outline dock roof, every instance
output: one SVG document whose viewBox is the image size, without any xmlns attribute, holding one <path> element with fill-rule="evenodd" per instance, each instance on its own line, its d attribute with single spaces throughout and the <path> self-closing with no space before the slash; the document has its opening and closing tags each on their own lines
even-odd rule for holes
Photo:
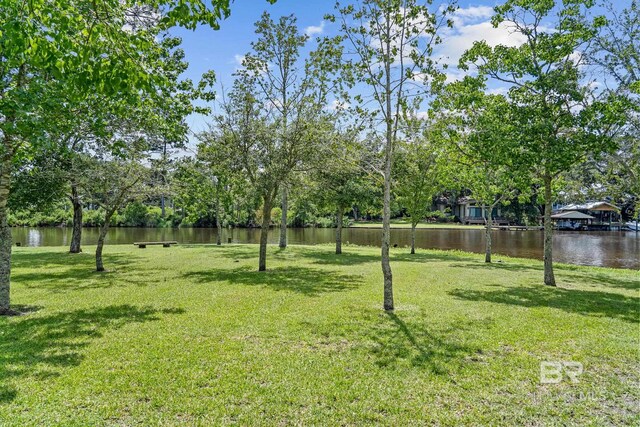
<svg viewBox="0 0 640 427">
<path fill-rule="evenodd" d="M 610 203 L 602 201 L 597 202 L 591 202 L 583 204 L 572 204 L 561 207 L 558 211 L 577 211 L 581 210 L 600 211 L 619 211 L 620 208 Z"/>
<path fill-rule="evenodd" d="M 581 212 L 575 211 L 566 211 L 551 216 L 552 219 L 556 219 L 577 220 L 583 220 L 594 219 L 594 217 L 590 215 L 585 214 Z"/>
</svg>

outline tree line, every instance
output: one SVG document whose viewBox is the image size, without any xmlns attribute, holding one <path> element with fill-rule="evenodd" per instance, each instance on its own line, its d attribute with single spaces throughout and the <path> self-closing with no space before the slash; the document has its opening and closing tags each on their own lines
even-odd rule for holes
<svg viewBox="0 0 640 427">
<path fill-rule="evenodd" d="M 381 250 L 384 310 L 395 309 L 390 252 L 390 222 L 394 210 L 408 216 L 414 237 L 416 225 L 428 215 L 435 196 L 469 194 L 486 208 L 486 262 L 491 262 L 492 209 L 499 205 L 543 206 L 545 285 L 554 286 L 551 209 L 562 188 L 579 198 L 598 191 L 638 203 L 638 7 L 634 0 L 623 10 L 611 10 L 604 16 L 592 1 L 568 2 L 509 0 L 494 9 L 493 26 L 506 25 L 524 41 L 518 46 L 492 46 L 480 40 L 461 57 L 459 67 L 468 74 L 458 81 L 447 81 L 445 64 L 435 53 L 455 20 L 456 5 L 412 0 L 364 0 L 340 4 L 324 18 L 338 27 L 338 34 L 311 40 L 298 26 L 294 15 L 274 18 L 266 11 L 255 25 L 255 38 L 230 88 L 215 94 L 216 112 L 195 105 L 196 100 L 214 101 L 214 72 L 207 72 L 198 83 L 181 77 L 187 65 L 179 40 L 166 33 L 171 26 L 215 25 L 229 11 L 226 2 L 214 2 L 215 8 L 199 8 L 200 2 L 133 4 L 105 0 L 48 8 L 26 2 L 4 10 L 8 31 L 4 31 L 2 107 L 3 162 L 0 177 L 0 311 L 9 312 L 10 236 L 7 206 L 17 209 L 67 198 L 73 209 L 73 234 L 70 252 L 79 252 L 84 210 L 89 203 L 104 215 L 96 252 L 96 270 L 103 271 L 102 251 L 105 237 L 114 216 L 130 202 L 159 200 L 165 217 L 167 195 L 181 210 L 183 219 L 209 217 L 219 230 L 227 223 L 257 222 L 261 229 L 258 270 L 267 270 L 267 242 L 275 208 L 279 208 L 280 248 L 287 248 L 286 230 L 291 222 L 291 213 L 332 214 L 336 228 L 336 254 L 342 253 L 341 236 L 345 212 L 382 215 Z M 186 116 L 195 112 L 209 115 L 209 129 L 196 135 L 197 145 L 195 155 L 171 160 L 167 149 L 188 146 Z M 8 25 L 25 17 L 47 24 L 32 30 Z M 46 182 L 52 191 L 37 193 L 38 182 Z M 489 91 L 489 83 L 503 87 L 501 92 Z"/>
</svg>

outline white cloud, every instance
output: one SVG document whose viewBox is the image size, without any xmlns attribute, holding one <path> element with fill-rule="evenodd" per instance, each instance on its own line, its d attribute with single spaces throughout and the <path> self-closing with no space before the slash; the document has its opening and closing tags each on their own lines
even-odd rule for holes
<svg viewBox="0 0 640 427">
<path fill-rule="evenodd" d="M 350 103 L 349 103 L 345 101 L 333 100 L 327 108 L 328 111 L 343 111 L 347 109 L 351 106 Z"/>
<path fill-rule="evenodd" d="M 323 34 L 325 26 L 325 21 L 321 21 L 320 25 L 318 26 L 310 26 L 305 29 L 305 34 L 310 37 Z"/>
<path fill-rule="evenodd" d="M 471 22 L 476 22 L 480 20 L 486 20 L 490 18 L 494 13 L 493 7 L 485 6 L 469 6 L 471 7 L 457 9 L 455 13 L 451 16 L 455 24 L 459 25 Z"/>
<path fill-rule="evenodd" d="M 506 96 L 509 92 L 508 88 L 506 87 L 495 87 L 497 88 L 492 88 L 487 90 L 487 94 L 492 95 L 502 95 Z"/>
<path fill-rule="evenodd" d="M 450 65 L 457 65 L 460 58 L 465 51 L 472 47 L 474 42 L 484 40 L 489 46 L 494 47 L 498 45 L 510 46 L 511 47 L 519 46 L 526 41 L 526 36 L 520 33 L 514 31 L 513 24 L 505 21 L 496 28 L 488 21 L 478 23 L 465 25 L 456 28 L 449 34 L 443 37 L 443 43 L 439 46 L 438 51 L 441 62 Z"/>
<path fill-rule="evenodd" d="M 245 57 L 245 55 L 236 54 L 235 56 L 234 54 L 234 60 L 235 64 L 239 67 L 242 67 Z"/>
<path fill-rule="evenodd" d="M 516 32 L 513 23 L 507 21 L 500 23 L 495 29 L 490 19 L 494 14 L 493 8 L 486 6 L 472 6 L 458 9 L 452 16 L 454 24 L 453 28 L 447 29 L 443 32 L 442 43 L 436 48 L 434 55 L 439 63 L 448 67 L 445 71 L 447 82 L 459 80 L 465 76 L 473 73 L 473 71 L 466 72 L 458 69 L 457 65 L 464 52 L 471 48 L 475 42 L 484 40 L 489 46 L 494 47 L 498 45 L 513 47 L 519 46 L 526 41 L 526 36 Z"/>
<path fill-rule="evenodd" d="M 452 83 L 461 80 L 470 73 L 467 72 L 456 68 L 450 68 L 445 72 L 446 82 L 447 83 Z"/>
<path fill-rule="evenodd" d="M 578 51 L 574 51 L 573 53 L 568 56 L 568 60 L 572 62 L 573 62 L 573 64 L 577 66 L 581 66 L 584 65 L 584 55 L 582 52 Z"/>
</svg>

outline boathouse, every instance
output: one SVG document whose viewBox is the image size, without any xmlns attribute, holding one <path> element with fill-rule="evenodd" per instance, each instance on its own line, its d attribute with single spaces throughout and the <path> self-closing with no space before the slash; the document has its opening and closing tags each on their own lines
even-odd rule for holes
<svg viewBox="0 0 640 427">
<path fill-rule="evenodd" d="M 571 204 L 558 207 L 552 216 L 552 218 L 558 221 L 557 225 L 561 227 L 564 225 L 571 224 L 571 221 L 580 225 L 579 229 L 596 230 L 620 230 L 623 226 L 621 219 L 620 208 L 610 203 L 603 201 L 597 201 L 583 204 Z"/>
</svg>

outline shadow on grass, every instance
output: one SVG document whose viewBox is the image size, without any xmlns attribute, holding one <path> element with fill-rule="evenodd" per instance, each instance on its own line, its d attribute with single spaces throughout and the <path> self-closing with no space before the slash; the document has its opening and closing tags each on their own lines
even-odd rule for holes
<svg viewBox="0 0 640 427">
<path fill-rule="evenodd" d="M 358 253 L 362 246 L 343 246 L 343 254 L 335 255 L 333 246 L 319 247 L 312 249 L 292 245 L 292 250 L 278 248 L 274 245 L 269 245 L 269 253 L 268 258 L 279 259 L 288 259 L 298 256 L 311 260 L 314 264 L 325 265 L 354 265 L 380 262 L 379 248 L 376 248 L 376 254 L 364 254 Z M 469 261 L 473 258 L 458 255 L 457 251 L 425 252 L 419 249 L 417 254 L 410 254 L 408 249 L 403 250 L 395 249 L 391 253 L 391 261 L 400 262 Z M 255 259 L 257 263 L 259 249 L 258 245 L 240 244 L 235 244 L 231 246 L 225 245 L 220 246 L 212 245 L 204 245 L 214 251 L 217 256 L 235 260 L 242 260 Z M 187 248 L 202 248 L 203 245 L 180 245 Z"/>
<path fill-rule="evenodd" d="M 325 293 L 345 291 L 357 288 L 363 283 L 360 276 L 344 274 L 324 270 L 293 266 L 291 267 L 282 267 L 270 269 L 264 272 L 259 272 L 249 267 L 243 267 L 234 269 L 212 270 L 189 272 L 183 275 L 186 279 L 195 281 L 199 283 L 224 282 L 249 286 L 257 286 L 266 287 L 278 291 L 289 291 L 309 296 L 317 296 Z"/>
<path fill-rule="evenodd" d="M 133 285 L 140 287 L 147 286 L 155 280 L 152 278 L 146 279 L 147 275 L 140 271 L 132 271 L 131 273 L 122 275 L 115 271 L 96 272 L 95 270 L 75 269 L 69 269 L 61 272 L 43 273 L 16 273 L 12 275 L 12 279 L 15 283 L 19 283 L 26 288 L 33 289 L 47 290 L 53 293 L 60 293 L 72 291 L 100 289 L 106 289 L 116 287 L 127 287 Z"/>
<path fill-rule="evenodd" d="M 101 337 L 105 331 L 117 329 L 129 323 L 138 323 L 159 320 L 161 314 L 184 314 L 184 309 L 169 309 L 159 310 L 148 307 L 137 307 L 129 305 L 119 305 L 100 308 L 78 310 L 51 314 L 44 316 L 32 315 L 14 318 L 10 320 L 0 319 L 0 404 L 12 401 L 18 393 L 12 384 L 28 378 L 41 379 L 60 375 L 64 369 L 79 365 L 84 358 L 83 351 L 92 341 Z"/>
<path fill-rule="evenodd" d="M 132 271 L 124 277 L 120 274 L 116 275 L 111 273 L 123 271 L 134 262 L 135 257 L 130 255 L 104 254 L 104 261 L 107 271 L 98 274 L 95 269 L 95 258 L 93 254 L 72 254 L 60 252 L 20 252 L 12 255 L 12 280 L 27 288 L 38 289 L 45 289 L 55 292 L 108 288 L 116 286 L 120 283 L 123 287 L 132 284 L 140 286 L 148 285 L 149 280 L 139 280 L 144 277 L 139 270 Z"/>
<path fill-rule="evenodd" d="M 214 252 L 215 256 L 236 260 L 240 260 L 255 259 L 257 263 L 259 252 L 259 246 L 256 244 L 225 244 L 220 246 L 213 244 L 181 244 L 180 248 L 192 248 L 201 249 L 205 248 Z"/>
<path fill-rule="evenodd" d="M 438 375 L 444 375 L 460 367 L 467 356 L 480 352 L 479 348 L 472 347 L 455 338 L 461 333 L 470 334 L 469 325 L 458 322 L 449 326 L 444 330 L 435 330 L 430 327 L 423 314 L 419 319 L 404 314 L 392 313 L 379 314 L 379 320 L 371 323 L 371 327 L 367 329 L 367 339 L 374 345 L 369 349 L 376 359 L 376 364 L 380 367 L 394 366 L 400 362 L 407 362 L 413 367 L 425 368 Z M 482 322 L 477 322 L 472 326 L 485 328 L 489 326 Z"/>
<path fill-rule="evenodd" d="M 93 251 L 77 254 L 73 254 L 66 252 L 54 252 L 32 251 L 25 250 L 12 253 L 12 268 L 23 268 L 27 269 L 32 268 L 44 268 L 48 266 L 86 266 L 90 268 L 95 268 L 95 255 Z M 110 265 L 121 266 L 125 266 L 131 264 L 134 259 L 139 258 L 134 255 L 128 254 L 126 255 L 109 253 L 109 246 L 106 246 L 104 255 L 103 256 L 106 268 Z"/>
<path fill-rule="evenodd" d="M 528 307 L 546 307 L 558 309 L 566 312 L 590 316 L 615 318 L 634 323 L 640 322 L 640 299 L 619 294 L 606 292 L 556 288 L 542 286 L 530 287 L 510 287 L 494 285 L 497 289 L 484 291 L 465 289 L 456 289 L 448 293 L 460 299 L 471 301 L 479 301 Z"/>
<path fill-rule="evenodd" d="M 314 264 L 329 265 L 353 265 L 371 263 L 380 263 L 382 257 L 378 254 L 370 254 L 365 255 L 355 252 L 349 252 L 349 248 L 343 248 L 343 254 L 337 255 L 329 250 L 326 253 L 318 250 L 298 250 L 297 252 L 301 255 L 306 258 L 312 259 Z M 440 253 L 428 252 L 428 253 L 420 251 L 415 254 L 410 254 L 407 249 L 406 253 L 394 251 L 390 254 L 391 262 L 416 262 L 420 263 L 433 262 L 471 261 L 469 257 L 464 257 L 459 255 L 454 252 L 450 253 L 444 252 Z"/>
<path fill-rule="evenodd" d="M 569 265 L 555 265 L 554 270 L 557 274 L 559 280 L 580 285 L 597 285 L 634 290 L 640 290 L 640 276 L 632 277 L 622 277 L 604 272 L 588 271 L 585 267 Z M 452 264 L 451 267 L 456 268 L 506 271 L 523 272 L 540 272 L 541 281 L 542 283 L 543 266 L 541 265 L 519 263 L 515 261 L 506 261 L 508 262 L 496 263 L 466 262 L 467 263 Z"/>
</svg>

